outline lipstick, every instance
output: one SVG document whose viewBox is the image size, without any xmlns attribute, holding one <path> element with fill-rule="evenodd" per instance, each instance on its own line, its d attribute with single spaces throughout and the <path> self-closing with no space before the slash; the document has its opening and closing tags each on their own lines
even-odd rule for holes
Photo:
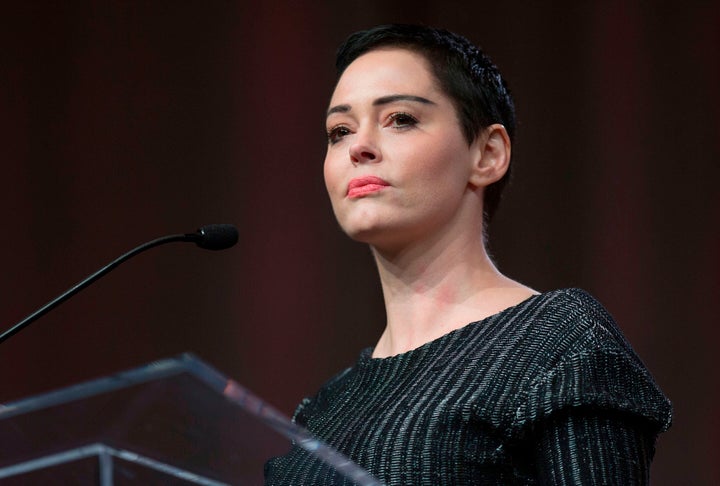
<svg viewBox="0 0 720 486">
<path fill-rule="evenodd" d="M 390 185 L 389 183 L 382 179 L 374 176 L 363 176 L 351 180 L 348 185 L 347 194 L 347 198 L 359 198 L 379 191 Z"/>
</svg>

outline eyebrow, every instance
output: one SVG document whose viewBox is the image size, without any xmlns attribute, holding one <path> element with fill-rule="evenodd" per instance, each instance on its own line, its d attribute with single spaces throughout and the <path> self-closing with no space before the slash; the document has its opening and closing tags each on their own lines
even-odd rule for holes
<svg viewBox="0 0 720 486">
<path fill-rule="evenodd" d="M 398 94 L 396 95 L 390 95 L 378 98 L 372 102 L 372 106 L 379 106 L 399 101 L 409 101 L 432 105 L 436 104 L 432 101 L 423 97 L 412 95 Z M 330 108 L 327 112 L 327 117 L 334 113 L 346 113 L 351 111 L 351 106 L 347 104 L 341 104 Z"/>
</svg>

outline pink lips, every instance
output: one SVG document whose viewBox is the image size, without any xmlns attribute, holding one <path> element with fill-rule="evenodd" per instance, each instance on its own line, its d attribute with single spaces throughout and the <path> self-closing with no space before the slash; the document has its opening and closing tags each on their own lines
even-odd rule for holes
<svg viewBox="0 0 720 486">
<path fill-rule="evenodd" d="M 374 176 L 365 176 L 352 179 L 348 184 L 347 197 L 352 198 L 359 198 L 381 190 L 390 185 L 389 183 L 382 179 Z"/>
</svg>

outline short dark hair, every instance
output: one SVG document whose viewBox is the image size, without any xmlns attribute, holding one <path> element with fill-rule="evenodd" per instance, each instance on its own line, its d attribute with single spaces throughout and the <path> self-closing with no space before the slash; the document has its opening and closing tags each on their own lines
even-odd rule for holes
<svg viewBox="0 0 720 486">
<path fill-rule="evenodd" d="M 506 82 L 497 68 L 483 51 L 461 36 L 445 30 L 416 25 L 391 24 L 377 26 L 367 30 L 357 32 L 349 36 L 337 51 L 336 64 L 338 80 L 347 67 L 363 54 L 381 47 L 397 47 L 417 52 L 425 57 L 441 87 L 454 103 L 464 135 L 469 144 L 475 141 L 481 130 L 495 123 L 503 124 L 512 143 L 515 133 L 515 114 L 514 103 Z M 507 172 L 501 179 L 486 188 L 484 196 L 484 225 L 488 224 L 497 210 L 502 192 L 510 177 L 510 166 Z"/>
</svg>

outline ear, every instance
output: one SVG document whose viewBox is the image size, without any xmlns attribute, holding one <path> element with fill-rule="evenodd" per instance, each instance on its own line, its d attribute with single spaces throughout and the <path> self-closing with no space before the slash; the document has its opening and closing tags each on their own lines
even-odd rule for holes
<svg viewBox="0 0 720 486">
<path fill-rule="evenodd" d="M 486 187 L 502 178 L 508 170 L 511 156 L 511 145 L 509 137 L 504 126 L 500 124 L 493 124 L 483 130 L 483 131 L 473 143 L 475 157 L 469 182 L 473 187 Z"/>
</svg>

